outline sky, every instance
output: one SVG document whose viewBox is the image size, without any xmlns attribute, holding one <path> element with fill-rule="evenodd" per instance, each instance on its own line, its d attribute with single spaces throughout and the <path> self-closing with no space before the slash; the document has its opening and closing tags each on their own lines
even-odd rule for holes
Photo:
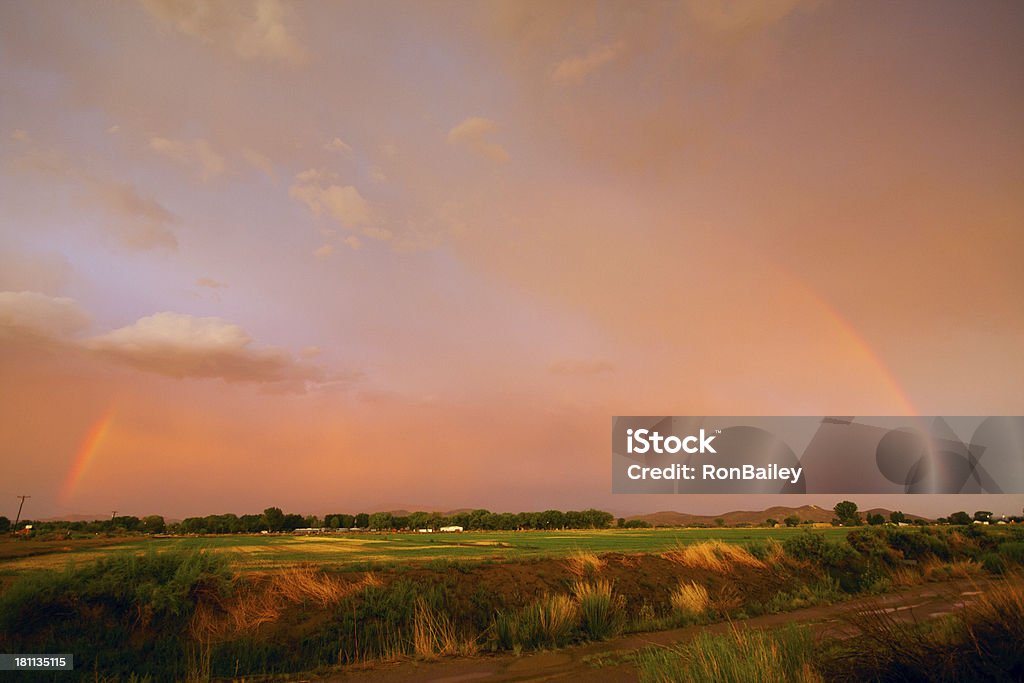
<svg viewBox="0 0 1024 683">
<path fill-rule="evenodd" d="M 244 513 L 274 505 L 301 513 L 482 507 L 505 511 L 598 507 L 622 514 L 670 509 L 698 513 L 809 503 L 832 507 L 835 496 L 623 496 L 610 493 L 610 418 L 614 415 L 1024 415 L 1024 4 L 1011 2 L 842 2 L 789 0 L 701 2 L 292 2 L 261 0 L 37 3 L 16 0 L 0 4 L 0 510 L 11 518 L 25 493 L 27 515 Z M 960 509 L 1020 514 L 1024 495 L 997 496 L 859 496 L 856 502 L 938 516 Z"/>
</svg>

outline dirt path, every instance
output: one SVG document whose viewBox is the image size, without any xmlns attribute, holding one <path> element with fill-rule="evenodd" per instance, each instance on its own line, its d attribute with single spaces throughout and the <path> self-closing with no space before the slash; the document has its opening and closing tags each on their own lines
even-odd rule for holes
<svg viewBox="0 0 1024 683">
<path fill-rule="evenodd" d="M 606 664 L 596 669 L 594 661 L 604 656 L 620 656 L 651 645 L 671 645 L 688 641 L 700 632 L 725 633 L 731 624 L 720 623 L 708 626 L 694 626 L 666 631 L 628 635 L 607 641 L 518 656 L 507 653 L 460 659 L 444 659 L 432 662 L 410 660 L 391 664 L 379 664 L 367 669 L 351 669 L 323 680 L 328 683 L 351 680 L 360 683 L 396 683 L 406 681 L 419 681 L 437 683 L 457 683 L 477 681 L 571 681 L 594 680 L 617 682 L 633 682 L 638 680 L 635 666 L 628 662 Z M 768 615 L 735 622 L 741 628 L 770 628 L 796 622 L 811 626 L 820 637 L 845 637 L 853 634 L 855 630 L 841 619 L 845 613 L 868 607 L 881 607 L 901 621 L 924 621 L 954 612 L 970 603 L 973 597 L 1000 581 L 987 579 L 976 579 L 924 584 L 884 595 L 857 599 L 834 605 L 807 608 L 783 614 Z"/>
</svg>

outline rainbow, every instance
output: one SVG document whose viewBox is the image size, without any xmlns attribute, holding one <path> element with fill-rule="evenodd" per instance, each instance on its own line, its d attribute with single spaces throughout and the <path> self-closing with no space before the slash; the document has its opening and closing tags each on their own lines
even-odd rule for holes
<svg viewBox="0 0 1024 683">
<path fill-rule="evenodd" d="M 60 500 L 66 504 L 74 492 L 77 485 L 88 466 L 98 452 L 102 441 L 109 431 L 114 415 L 114 408 L 108 408 L 97 419 L 87 431 L 77 451 L 71 466 L 65 478 L 60 491 Z"/>
<path fill-rule="evenodd" d="M 773 263 L 778 272 L 786 278 L 790 284 L 804 294 L 813 305 L 833 326 L 844 341 L 849 353 L 860 360 L 873 370 L 880 387 L 899 407 L 905 416 L 917 416 L 918 412 L 909 396 L 886 363 L 882 359 L 869 342 L 840 311 L 793 271 L 784 269 Z"/>
</svg>

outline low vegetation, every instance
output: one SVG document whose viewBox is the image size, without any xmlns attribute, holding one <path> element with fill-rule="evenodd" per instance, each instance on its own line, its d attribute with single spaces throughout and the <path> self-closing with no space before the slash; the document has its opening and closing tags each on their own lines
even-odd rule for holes
<svg viewBox="0 0 1024 683">
<path fill-rule="evenodd" d="M 192 550 L 113 554 L 63 571 L 26 572 L 0 594 L 0 651 L 76 652 L 76 669 L 85 677 L 105 676 L 109 680 L 141 675 L 157 681 L 311 672 L 350 664 L 412 657 L 427 659 L 486 651 L 525 651 L 609 638 L 617 634 L 772 613 L 886 591 L 893 586 L 1015 572 L 1020 565 L 1024 536 L 1018 528 L 904 528 L 878 526 L 851 530 L 845 538 L 816 531 L 778 530 L 781 544 L 770 537 L 748 539 L 744 545 L 709 539 L 645 554 L 568 549 L 560 558 L 411 562 L 327 569 L 317 565 L 294 565 L 268 572 L 235 572 L 229 554 Z M 690 649 L 651 651 L 641 662 L 646 680 L 743 680 L 750 661 L 783 680 L 834 680 L 843 662 L 841 651 L 826 659 L 805 656 L 805 635 L 788 632 L 768 635 L 738 629 L 725 638 L 702 644 L 702 655 Z M 1013 667 L 1014 649 L 1005 646 L 1005 637 L 1024 638 L 1020 591 L 986 597 L 967 621 L 899 638 L 908 651 L 884 647 L 895 640 L 882 618 L 861 620 L 866 636 L 856 642 L 876 671 L 887 672 L 912 660 L 939 666 L 940 652 L 953 651 L 958 658 L 991 657 Z"/>
</svg>

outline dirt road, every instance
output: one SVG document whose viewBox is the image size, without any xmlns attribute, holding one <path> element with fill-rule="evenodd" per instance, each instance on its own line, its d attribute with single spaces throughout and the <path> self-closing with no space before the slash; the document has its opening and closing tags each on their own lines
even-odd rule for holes
<svg viewBox="0 0 1024 683">
<path fill-rule="evenodd" d="M 607 641 L 518 656 L 512 654 L 484 655 L 475 658 L 443 659 L 431 662 L 409 660 L 391 664 L 378 664 L 366 669 L 350 669 L 323 680 L 328 682 L 351 681 L 358 683 L 397 683 L 407 681 L 439 683 L 537 681 L 589 681 L 633 682 L 638 680 L 635 666 L 628 662 L 608 663 L 609 656 L 620 656 L 651 645 L 670 645 L 685 642 L 701 632 L 722 633 L 731 628 L 729 622 L 706 626 L 693 626 L 667 631 L 628 635 Z M 1000 581 L 983 579 L 924 584 L 884 595 L 857 599 L 834 605 L 807 608 L 783 614 L 767 615 L 732 623 L 742 628 L 770 628 L 796 622 L 810 626 L 822 637 L 845 637 L 853 634 L 855 630 L 841 619 L 845 613 L 868 607 L 882 607 L 899 620 L 924 621 L 960 610 L 977 595 Z M 606 663 L 598 668 L 594 661 L 606 657 Z"/>
</svg>

